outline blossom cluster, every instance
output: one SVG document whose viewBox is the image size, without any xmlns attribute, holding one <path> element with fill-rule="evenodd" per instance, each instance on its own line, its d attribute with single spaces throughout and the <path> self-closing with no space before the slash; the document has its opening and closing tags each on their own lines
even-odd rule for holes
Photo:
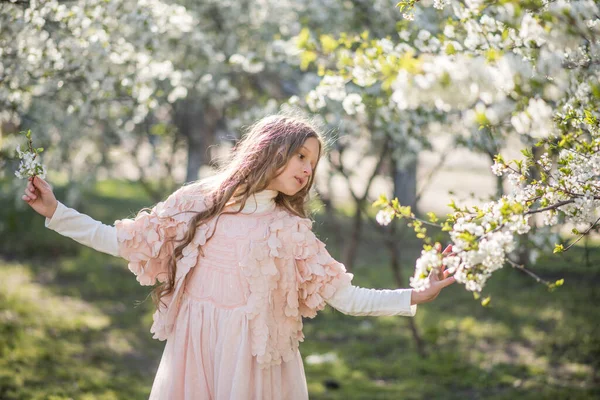
<svg viewBox="0 0 600 400">
<path fill-rule="evenodd" d="M 362 97 L 357 93 L 347 93 L 346 88 L 346 83 L 342 77 L 338 76 L 325 76 L 322 80 L 317 88 L 309 92 L 306 98 L 307 106 L 313 111 L 318 111 L 326 106 L 326 98 L 338 102 L 342 104 L 343 109 L 347 115 L 364 114 L 365 110 L 365 106 L 362 101 Z"/>
<path fill-rule="evenodd" d="M 534 162 L 531 155 L 526 163 L 515 161 L 507 163 L 499 156 L 492 168 L 497 175 L 507 175 L 514 184 L 512 193 L 481 207 L 461 208 L 455 206 L 455 211 L 446 222 L 452 243 L 453 255 L 445 257 L 442 262 L 455 277 L 457 282 L 464 284 L 467 290 L 481 292 L 492 273 L 505 265 L 516 246 L 516 236 L 528 233 L 531 227 L 530 219 L 533 214 L 542 214 L 546 225 L 556 225 L 559 221 L 558 215 L 562 215 L 564 219 L 575 226 L 591 229 L 600 221 L 600 185 L 597 180 L 600 175 L 600 142 L 597 119 L 592 119 L 593 126 L 588 130 L 595 138 L 585 145 L 586 151 L 578 147 L 561 149 L 556 157 L 557 168 L 553 168 L 548 153 L 544 153 L 537 162 L 542 174 L 542 180 L 527 180 L 527 172 Z M 439 267 L 439 261 L 432 255 L 435 250 L 423 251 L 422 257 L 417 260 L 415 273 L 410 285 L 419 291 L 428 286 L 428 272 Z M 388 206 L 387 213 L 386 223 L 390 222 Z M 562 251 L 562 246 L 557 246 L 557 251 Z"/>
<path fill-rule="evenodd" d="M 433 8 L 444 9 L 437 36 L 418 27 L 431 23 L 432 13 L 424 9 L 413 9 L 416 2 L 401 1 L 414 20 L 414 29 L 403 29 L 398 43 L 383 47 L 375 41 L 360 47 L 360 57 L 373 55 L 370 65 L 378 83 L 389 83 L 391 101 L 407 119 L 416 114 L 443 123 L 460 134 L 462 143 L 484 143 L 483 137 L 496 146 L 482 148 L 487 153 L 497 150 L 506 135 L 519 135 L 523 142 L 525 159 L 508 162 L 498 155 L 491 169 L 494 175 L 506 178 L 512 189 L 510 193 L 480 207 L 454 207 L 454 213 L 439 226 L 450 233 L 454 255 L 443 257 L 426 244 L 410 284 L 419 291 L 428 286 L 428 273 L 444 264 L 469 291 L 481 292 L 492 273 L 508 263 L 521 269 L 510 257 L 516 248 L 518 236 L 527 234 L 535 223 L 531 216 L 539 214 L 546 225 L 571 224 L 575 233 L 585 234 L 598 224 L 600 204 L 600 146 L 598 130 L 600 87 L 594 84 L 600 77 L 600 40 L 591 38 L 600 37 L 599 4 L 590 1 L 548 2 L 542 7 L 533 6 L 524 13 L 516 13 L 513 1 L 500 4 L 435 0 Z M 379 224 L 386 225 L 395 217 L 417 220 L 415 216 L 390 202 L 376 215 Z M 354 66 L 350 63 L 339 72 L 346 76 Z M 385 63 L 386 59 L 402 61 L 390 66 Z"/>
<path fill-rule="evenodd" d="M 46 175 L 47 171 L 46 167 L 40 162 L 39 155 L 43 150 L 43 148 L 34 149 L 32 145 L 31 136 L 31 131 L 23 132 L 27 136 L 29 143 L 29 149 L 24 151 L 21 150 L 20 145 L 17 145 L 16 149 L 18 158 L 21 160 L 18 168 L 14 175 L 21 179 L 26 179 L 33 176 L 38 176 L 43 179 Z"/>
<path fill-rule="evenodd" d="M 89 114 L 94 103 L 104 104 L 98 112 L 105 115 L 111 111 L 111 100 L 128 93 L 136 99 L 138 120 L 143 118 L 149 107 L 157 106 L 151 99 L 158 89 L 156 82 L 160 80 L 169 80 L 172 86 L 170 99 L 174 100 L 183 93 L 182 86 L 185 82 L 185 71 L 177 70 L 167 58 L 169 41 L 184 38 L 191 30 L 195 22 L 183 6 L 164 3 L 160 0 L 144 0 L 136 3 L 125 0 L 107 2 L 100 0 L 80 0 L 66 3 L 55 0 L 40 0 L 25 3 L 5 4 L 0 15 L 0 46 L 2 53 L 0 64 L 0 104 L 4 108 L 19 111 L 27 110 L 34 98 L 72 89 L 71 99 L 67 112 Z M 151 56 L 147 48 L 155 48 Z"/>
</svg>

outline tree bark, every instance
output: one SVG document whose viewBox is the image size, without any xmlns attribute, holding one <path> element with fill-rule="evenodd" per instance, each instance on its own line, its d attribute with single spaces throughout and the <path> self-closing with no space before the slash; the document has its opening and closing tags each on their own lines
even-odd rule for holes
<svg viewBox="0 0 600 400">
<path fill-rule="evenodd" d="M 531 246 L 529 236 L 535 233 L 536 226 L 533 218 L 529 218 L 529 224 L 531 228 L 529 232 L 522 235 L 518 236 L 517 240 L 518 244 L 517 256 L 518 258 L 518 263 L 522 265 L 526 265 L 530 263 Z M 543 153 L 543 149 L 541 147 L 537 147 L 533 146 L 531 149 L 533 156 L 534 161 L 538 161 Z M 530 179 L 540 180 L 539 172 L 533 165 L 529 170 L 530 175 Z"/>
<path fill-rule="evenodd" d="M 355 204 L 356 209 L 354 214 L 352 218 L 352 231 L 346 246 L 344 248 L 344 253 L 342 257 L 343 263 L 348 271 L 352 271 L 354 263 L 356 258 L 360 240 L 360 236 L 362 229 L 362 209 L 364 206 L 364 201 L 357 201 Z"/>
<path fill-rule="evenodd" d="M 418 157 L 415 156 L 409 163 L 399 167 L 397 161 L 393 160 L 393 174 L 394 192 L 393 196 L 398 198 L 401 205 L 406 206 L 410 206 L 415 216 L 417 213 L 417 205 L 416 201 L 417 195 L 417 167 Z"/>
<path fill-rule="evenodd" d="M 386 158 L 389 151 L 389 140 L 386 139 L 382 146 L 377 163 L 372 172 L 368 180 L 362 196 L 358 196 L 352 189 L 350 183 L 350 176 L 347 172 L 343 164 L 341 154 L 339 165 L 335 165 L 337 169 L 346 179 L 349 185 L 350 191 L 355 204 L 355 212 L 353 216 L 352 231 L 350 239 L 344 249 L 342 259 L 344 264 L 348 270 L 352 270 L 353 265 L 357 254 L 363 222 L 362 215 L 368 196 L 371 187 L 374 179 L 380 172 L 383 162 Z"/>
<path fill-rule="evenodd" d="M 416 215 L 416 198 L 417 194 L 416 187 L 417 157 L 414 157 L 414 161 L 402 168 L 399 167 L 397 161 L 392 159 L 393 180 L 394 184 L 393 191 L 393 197 L 398 199 L 402 205 L 406 206 L 410 205 L 412 210 Z M 402 276 L 401 253 L 399 246 L 400 240 L 395 240 L 397 235 L 397 221 L 393 220 L 391 230 L 391 240 L 387 240 L 391 256 L 391 266 L 396 282 L 397 287 L 407 287 Z M 425 343 L 420 334 L 414 318 L 408 318 L 408 324 L 418 352 L 420 356 L 424 358 L 428 355 Z"/>
<path fill-rule="evenodd" d="M 217 125 L 222 117 L 222 113 L 217 109 L 207 104 L 202 104 L 198 99 L 188 98 L 178 102 L 174 108 L 174 121 L 180 135 L 186 138 L 188 145 L 186 173 L 185 182 L 197 180 L 199 176 L 199 169 L 210 161 L 210 156 L 207 152 L 209 148 L 215 141 Z"/>
</svg>

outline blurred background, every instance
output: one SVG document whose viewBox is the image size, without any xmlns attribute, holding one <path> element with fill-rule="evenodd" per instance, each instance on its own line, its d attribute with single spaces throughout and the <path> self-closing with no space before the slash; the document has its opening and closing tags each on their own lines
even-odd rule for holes
<svg viewBox="0 0 600 400">
<path fill-rule="evenodd" d="M 151 340 L 152 303 L 123 260 L 93 251 L 44 227 L 44 219 L 20 199 L 27 182 L 14 176 L 19 164 L 15 146 L 27 147 L 21 131 L 31 129 L 34 146 L 45 148 L 41 156 L 58 201 L 109 225 L 158 203 L 184 183 L 209 176 L 249 124 L 264 116 L 293 108 L 313 117 L 327 135 L 330 149 L 320 164 L 311 206 L 317 234 L 327 245 L 329 251 L 355 275 L 354 285 L 377 288 L 407 287 L 423 243 L 400 221 L 378 226 L 372 204 L 382 193 L 412 207 L 417 216 L 431 211 L 443 218 L 452 199 L 463 205 L 481 204 L 511 191 L 511 185 L 490 172 L 496 153 L 513 160 L 553 131 L 551 115 L 568 101 L 584 95 L 600 98 L 600 87 L 585 77 L 597 76 L 598 59 L 575 66 L 551 60 L 591 38 L 583 30 L 597 26 L 579 22 L 592 2 L 574 2 L 570 10 L 544 8 L 548 2 L 421 1 L 407 20 L 394 1 L 330 0 L 202 0 L 109 0 L 35 1 L 0 1 L 0 399 L 147 399 L 165 342 Z M 421 305 L 415 318 L 346 316 L 330 308 L 304 323 L 305 342 L 301 344 L 311 399 L 588 399 L 600 397 L 599 267 L 598 236 L 594 231 L 564 254 L 552 255 L 553 244 L 572 241 L 569 224 L 551 230 L 539 221 L 532 221 L 533 230 L 523 237 L 513 257 L 547 281 L 566 280 L 563 286 L 552 292 L 526 274 L 507 266 L 493 275 L 484 291 L 491 301 L 486 308 L 459 284 L 446 289 L 434 302 Z M 512 52 L 500 43 L 509 39 L 529 52 Z M 442 244 L 450 240 L 445 232 L 429 231 Z M 552 29 L 540 29 L 538 21 L 553 21 Z M 386 71 L 387 62 L 400 66 Z"/>
</svg>

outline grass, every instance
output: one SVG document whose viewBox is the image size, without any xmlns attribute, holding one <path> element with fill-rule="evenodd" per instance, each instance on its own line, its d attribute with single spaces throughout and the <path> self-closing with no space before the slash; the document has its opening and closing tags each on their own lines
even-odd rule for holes
<svg viewBox="0 0 600 400">
<path fill-rule="evenodd" d="M 575 247 L 566 254 L 541 257 L 533 270 L 548 280 L 565 278 L 565 285 L 552 293 L 521 272 L 508 267 L 494 274 L 486 289 L 492 297 L 491 307 L 484 307 L 459 285 L 449 287 L 434 302 L 420 305 L 414 321 L 426 344 L 428 358 L 419 357 L 409 326 L 409 319 L 404 317 L 350 317 L 328 307 L 315 318 L 304 320 L 305 341 L 301 345 L 311 399 L 587 399 L 600 397 L 600 334 L 600 313 L 597 306 L 600 300 L 600 252 L 593 248 L 589 267 L 584 264 L 582 247 Z M 150 300 L 135 308 L 134 303 L 145 298 L 149 288 L 140 287 L 126 267 L 125 261 L 79 246 L 71 247 L 70 240 L 44 230 L 42 218 L 33 219 L 32 238 L 44 236 L 49 253 L 39 253 L 33 241 L 28 244 L 32 256 L 0 259 L 0 399 L 20 399 L 146 399 L 165 343 L 152 340 L 150 332 L 152 305 Z M 128 216 L 151 203 L 132 188 L 124 190 L 121 183 L 102 182 L 97 191 L 85 194 L 85 212 L 107 223 Z M 390 288 L 393 281 L 384 251 L 377 251 L 377 235 L 367 230 L 356 262 L 354 283 L 365 287 Z M 402 242 L 404 270 L 409 273 L 418 250 L 412 241 Z M 315 227 L 321 238 L 328 238 L 328 249 L 335 256 L 340 256 L 325 220 L 320 219 Z"/>
</svg>

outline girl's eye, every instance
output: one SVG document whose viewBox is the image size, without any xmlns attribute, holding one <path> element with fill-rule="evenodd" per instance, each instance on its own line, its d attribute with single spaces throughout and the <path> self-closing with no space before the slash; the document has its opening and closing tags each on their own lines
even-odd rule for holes
<svg viewBox="0 0 600 400">
<path fill-rule="evenodd" d="M 299 153 L 300 158 L 302 159 L 306 158 L 305 157 L 303 154 Z"/>
</svg>

